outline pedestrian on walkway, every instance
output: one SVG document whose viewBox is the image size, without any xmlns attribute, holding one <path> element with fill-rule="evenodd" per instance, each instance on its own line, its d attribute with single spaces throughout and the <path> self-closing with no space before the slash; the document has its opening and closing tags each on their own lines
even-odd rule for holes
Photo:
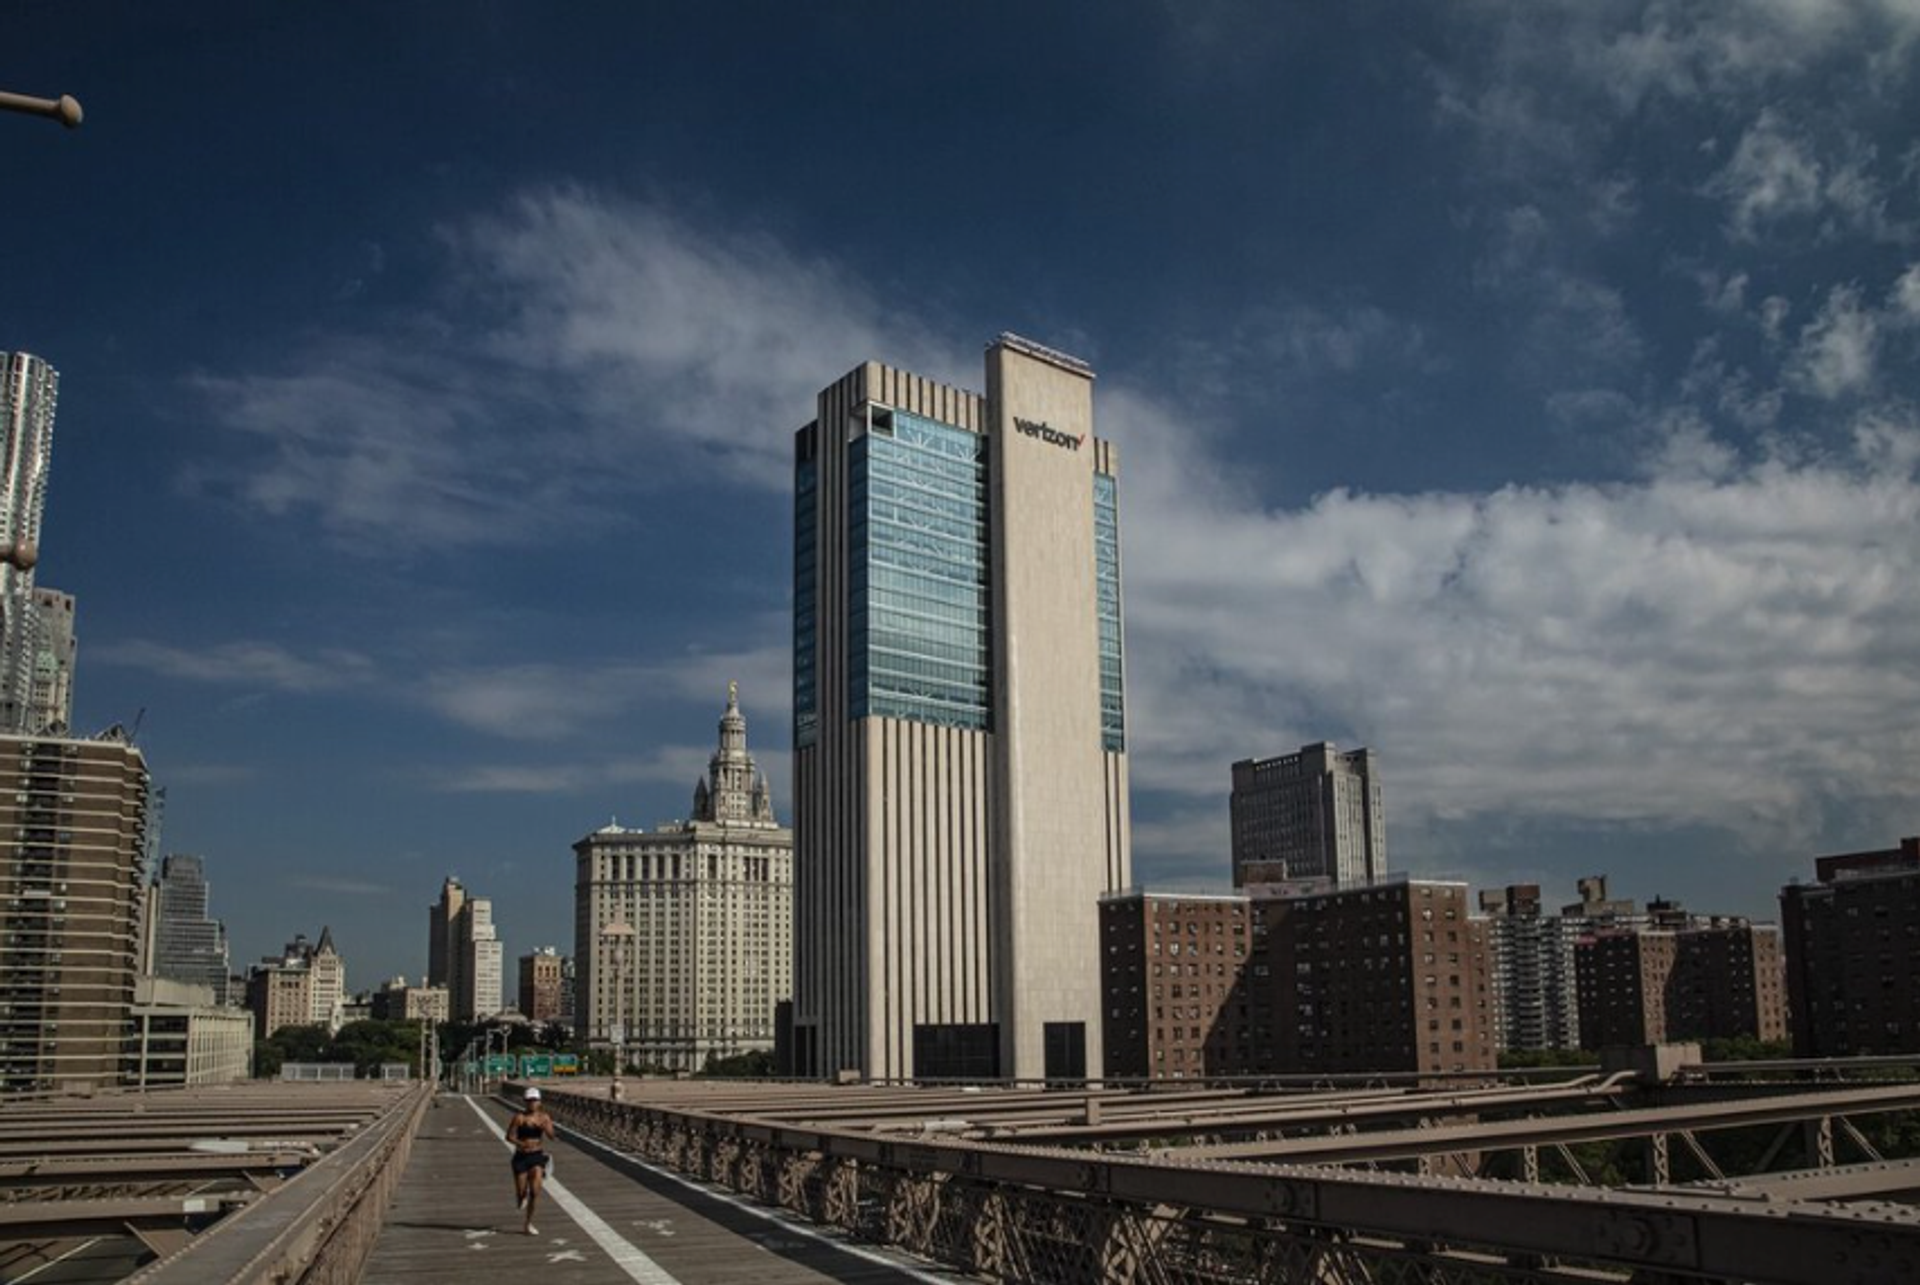
<svg viewBox="0 0 1920 1285">
<path fill-rule="evenodd" d="M 551 1165 L 551 1157 L 545 1145 L 555 1134 L 554 1122 L 542 1105 L 540 1090 L 534 1087 L 527 1090 L 523 1109 L 512 1117 L 506 1128 L 506 1137 L 515 1149 L 511 1161 L 517 1201 L 525 1213 L 523 1231 L 528 1236 L 539 1235 L 533 1221 L 544 1179 Z"/>
</svg>

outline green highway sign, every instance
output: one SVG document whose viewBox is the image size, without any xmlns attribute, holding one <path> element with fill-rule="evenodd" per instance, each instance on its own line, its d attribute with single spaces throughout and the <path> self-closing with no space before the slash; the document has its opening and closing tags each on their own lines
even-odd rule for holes
<svg viewBox="0 0 1920 1285">
<path fill-rule="evenodd" d="M 493 1078 L 512 1075 L 515 1071 L 516 1059 L 512 1054 L 489 1054 L 486 1060 L 486 1074 L 488 1078 Z"/>
<path fill-rule="evenodd" d="M 552 1076 L 553 1071 L 553 1060 L 550 1054 L 527 1054 L 520 1057 L 520 1076 L 528 1078 Z"/>
<path fill-rule="evenodd" d="M 577 1054 L 555 1054 L 552 1060 L 554 1074 L 563 1075 L 579 1074 L 579 1059 Z"/>
</svg>

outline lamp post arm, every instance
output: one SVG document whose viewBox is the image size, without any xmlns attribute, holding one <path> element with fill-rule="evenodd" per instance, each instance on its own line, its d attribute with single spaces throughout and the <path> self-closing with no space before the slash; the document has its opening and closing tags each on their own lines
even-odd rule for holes
<svg viewBox="0 0 1920 1285">
<path fill-rule="evenodd" d="M 79 102 L 69 95 L 63 95 L 57 99 L 46 99 L 0 91 L 0 109 L 55 119 L 68 128 L 77 128 L 82 122 L 84 113 Z"/>
</svg>

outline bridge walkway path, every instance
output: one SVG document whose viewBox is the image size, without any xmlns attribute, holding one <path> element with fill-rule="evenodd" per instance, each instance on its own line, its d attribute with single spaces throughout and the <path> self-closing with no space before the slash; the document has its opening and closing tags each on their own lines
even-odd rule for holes
<svg viewBox="0 0 1920 1285">
<path fill-rule="evenodd" d="M 966 1278 L 828 1237 L 812 1227 L 706 1186 L 689 1182 L 562 1131 L 552 1148 L 556 1166 L 536 1219 L 539 1236 L 523 1236 L 513 1194 L 503 1130 L 510 1112 L 498 1102 L 443 1092 L 424 1116 L 403 1178 L 361 1279 L 367 1285 L 427 1285 L 483 1279 L 520 1281 L 532 1285 L 811 1285 L 847 1281 L 856 1285 L 954 1285 Z"/>
</svg>

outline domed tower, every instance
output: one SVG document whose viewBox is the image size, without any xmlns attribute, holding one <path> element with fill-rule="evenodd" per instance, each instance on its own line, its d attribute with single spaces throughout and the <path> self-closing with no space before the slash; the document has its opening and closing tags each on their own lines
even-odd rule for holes
<svg viewBox="0 0 1920 1285">
<path fill-rule="evenodd" d="M 694 820 L 710 822 L 773 822 L 772 807 L 764 777 L 759 774 L 747 746 L 746 720 L 739 707 L 737 682 L 729 682 L 727 706 L 719 722 L 719 747 L 710 761 L 707 777 L 696 785 L 693 809 Z"/>
</svg>

